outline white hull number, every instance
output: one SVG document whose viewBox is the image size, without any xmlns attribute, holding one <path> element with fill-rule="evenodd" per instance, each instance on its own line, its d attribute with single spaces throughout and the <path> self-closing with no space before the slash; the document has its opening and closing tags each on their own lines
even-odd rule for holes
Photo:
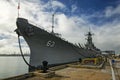
<svg viewBox="0 0 120 80">
<path fill-rule="evenodd" d="M 55 42 L 50 40 L 49 40 L 46 45 L 46 46 L 50 47 L 54 47 L 55 46 Z"/>
</svg>

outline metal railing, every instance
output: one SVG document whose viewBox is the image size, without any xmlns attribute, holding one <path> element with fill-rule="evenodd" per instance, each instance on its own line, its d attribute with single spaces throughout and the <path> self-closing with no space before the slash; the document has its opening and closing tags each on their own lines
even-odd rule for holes
<svg viewBox="0 0 120 80">
<path fill-rule="evenodd" d="M 111 68 L 112 76 L 112 80 L 116 80 L 115 73 L 114 68 L 113 70 L 113 65 L 111 61 L 111 59 L 109 59 L 110 66 Z"/>
</svg>

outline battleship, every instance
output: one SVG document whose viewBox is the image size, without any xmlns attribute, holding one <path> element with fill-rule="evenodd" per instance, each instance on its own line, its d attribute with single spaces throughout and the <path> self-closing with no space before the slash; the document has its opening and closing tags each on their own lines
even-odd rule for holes
<svg viewBox="0 0 120 80">
<path fill-rule="evenodd" d="M 45 30 L 30 23 L 27 19 L 18 17 L 16 22 L 17 28 L 15 31 L 21 36 L 23 36 L 23 37 L 27 43 L 30 49 L 30 65 L 34 66 L 35 67 L 41 67 L 43 61 L 47 61 L 48 62 L 48 66 L 54 66 L 69 63 L 75 62 L 81 60 L 79 59 L 90 58 L 96 57 L 98 54 L 102 54 L 101 53 L 100 49 L 96 48 L 93 43 L 92 40 L 92 35 L 93 35 L 90 31 L 86 34 L 87 38 L 87 44 L 86 42 L 85 47 L 82 47 L 80 43 L 76 44 L 74 44 L 65 40 L 58 35 L 58 33 L 55 33 L 53 30 L 54 26 L 52 26 L 52 31 L 50 32 L 48 32 Z M 34 71 L 33 69 L 29 68 L 29 71 Z"/>
</svg>

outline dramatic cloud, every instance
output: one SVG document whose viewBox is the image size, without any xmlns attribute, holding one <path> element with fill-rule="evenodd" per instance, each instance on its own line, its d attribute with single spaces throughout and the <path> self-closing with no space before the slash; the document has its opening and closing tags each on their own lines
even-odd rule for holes
<svg viewBox="0 0 120 80">
<path fill-rule="evenodd" d="M 120 4 L 118 5 L 116 6 L 118 7 L 113 8 L 115 7 L 110 6 L 106 8 L 105 12 L 105 16 L 108 17 L 115 16 L 113 15 L 119 14 L 120 16 Z"/>
<path fill-rule="evenodd" d="M 43 28 L 48 31 L 51 31 L 52 15 L 52 13 L 56 12 L 55 15 L 55 32 L 62 34 L 62 38 L 64 38 L 70 42 L 75 43 L 81 43 L 82 45 L 86 43 L 85 38 L 86 38 L 85 34 L 88 32 L 89 28 L 90 27 L 91 27 L 91 31 L 95 34 L 93 37 L 93 41 L 97 47 L 103 50 L 116 50 L 118 53 L 120 50 L 120 42 L 119 44 L 120 37 L 119 32 L 120 34 L 120 26 L 119 19 L 116 19 L 110 22 L 107 22 L 101 25 L 96 25 L 89 21 L 89 19 L 94 18 L 92 17 L 103 17 L 108 18 L 114 15 L 119 14 L 120 14 L 120 7 L 119 5 L 115 7 L 110 6 L 106 7 L 104 11 L 100 13 L 103 13 L 98 15 L 97 11 L 95 14 L 87 16 L 83 14 L 83 15 L 80 16 L 76 15 L 72 16 L 68 16 L 63 13 L 59 12 L 57 12 L 58 8 L 60 10 L 67 10 L 67 6 L 57 0 L 54 0 L 52 3 L 51 0 L 50 0 L 47 2 L 46 3 L 42 1 L 38 0 L 21 0 L 20 13 L 20 17 L 22 17 L 28 19 L 30 23 L 31 22 L 38 26 L 38 27 Z M 17 28 L 16 25 L 16 20 L 18 12 L 17 7 L 17 0 L 1 0 L 0 3 L 1 3 L 0 8 L 0 10 L 3 12 L 0 12 L 0 53 L 10 53 L 19 52 L 18 44 L 17 40 L 17 36 L 15 32 L 13 31 Z M 23 38 L 21 38 L 24 52 L 30 51 L 26 44 L 24 40 L 23 42 Z M 74 4 L 70 6 L 72 8 L 71 12 L 73 13 L 79 8 Z M 37 25 L 38 24 L 40 25 Z"/>
</svg>

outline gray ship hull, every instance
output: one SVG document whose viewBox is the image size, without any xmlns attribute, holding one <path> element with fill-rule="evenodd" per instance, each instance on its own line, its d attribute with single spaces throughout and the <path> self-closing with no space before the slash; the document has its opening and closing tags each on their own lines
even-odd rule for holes
<svg viewBox="0 0 120 80">
<path fill-rule="evenodd" d="M 62 39 L 61 38 L 54 35 L 44 30 L 33 25 L 29 23 L 28 22 L 27 20 L 22 18 L 18 18 L 17 21 L 17 25 L 19 32 L 20 30 L 20 35 L 22 35 L 29 46 L 31 54 L 30 52 L 30 65 L 34 66 L 36 67 L 41 66 L 43 61 L 47 61 L 49 65 L 53 65 L 67 63 L 74 62 L 79 60 L 79 58 L 93 57 L 97 54 L 96 52 L 91 50 L 87 50 L 83 48 L 78 47 Z"/>
</svg>

